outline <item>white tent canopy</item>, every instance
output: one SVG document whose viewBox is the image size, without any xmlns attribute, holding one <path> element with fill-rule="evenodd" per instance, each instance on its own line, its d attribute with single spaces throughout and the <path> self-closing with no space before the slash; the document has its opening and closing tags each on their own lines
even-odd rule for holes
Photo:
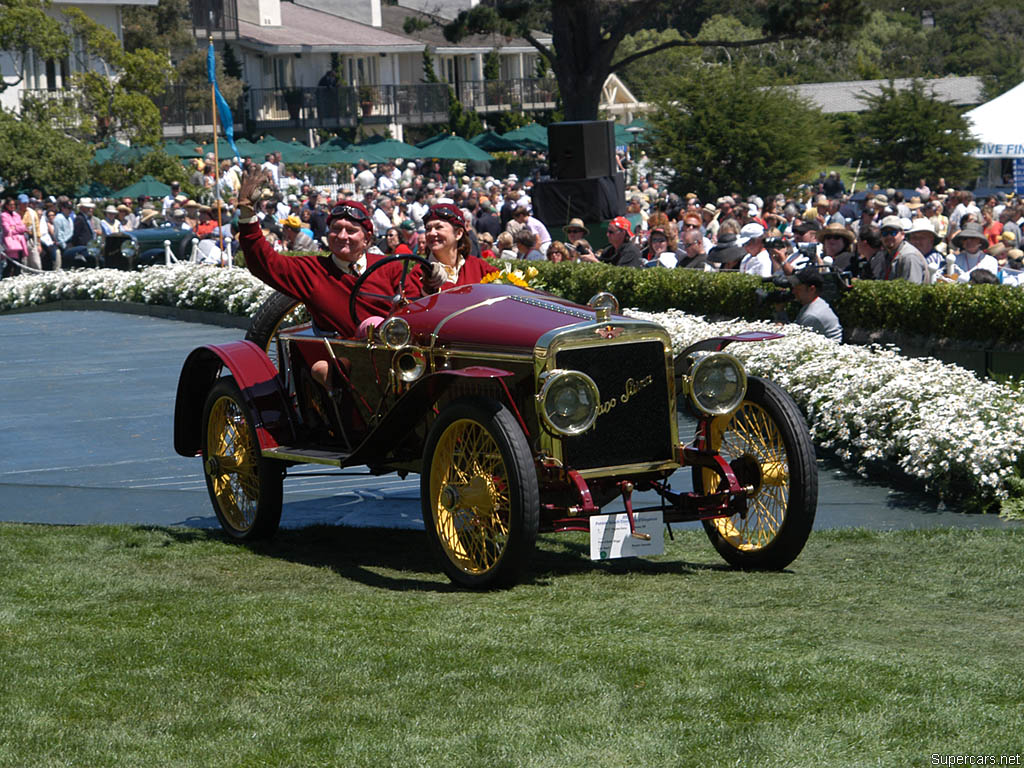
<svg viewBox="0 0 1024 768">
<path fill-rule="evenodd" d="M 979 158 L 1024 158 L 1024 81 L 1013 88 L 994 99 L 964 114 L 971 124 L 974 134 L 981 144 L 972 154 Z"/>
</svg>

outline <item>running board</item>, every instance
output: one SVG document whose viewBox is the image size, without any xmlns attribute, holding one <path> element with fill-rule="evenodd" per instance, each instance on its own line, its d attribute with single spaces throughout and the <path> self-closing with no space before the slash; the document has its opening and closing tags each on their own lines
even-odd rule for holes
<svg viewBox="0 0 1024 768">
<path fill-rule="evenodd" d="M 300 463 L 308 463 L 342 467 L 350 454 L 344 452 L 304 448 L 294 448 L 286 446 L 277 446 L 279 447 L 262 450 L 261 455 L 265 458 Z"/>
</svg>

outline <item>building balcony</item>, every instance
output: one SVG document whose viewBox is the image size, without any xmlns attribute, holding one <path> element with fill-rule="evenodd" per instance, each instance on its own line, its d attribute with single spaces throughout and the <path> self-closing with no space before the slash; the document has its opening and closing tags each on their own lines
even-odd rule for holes
<svg viewBox="0 0 1024 768">
<path fill-rule="evenodd" d="M 521 111 L 547 111 L 555 108 L 558 93 L 557 80 L 553 78 L 521 78 L 517 79 L 463 81 L 456 88 L 457 97 L 464 107 L 485 115 L 494 112 Z"/>
<path fill-rule="evenodd" d="M 442 84 L 417 84 L 413 85 L 384 85 L 353 87 L 345 86 L 334 88 L 323 87 L 276 89 L 250 89 L 247 96 L 248 122 L 253 131 L 260 132 L 277 128 L 320 128 L 330 130 L 353 126 L 360 122 L 414 124 L 429 124 L 448 120 L 448 87 Z"/>
</svg>

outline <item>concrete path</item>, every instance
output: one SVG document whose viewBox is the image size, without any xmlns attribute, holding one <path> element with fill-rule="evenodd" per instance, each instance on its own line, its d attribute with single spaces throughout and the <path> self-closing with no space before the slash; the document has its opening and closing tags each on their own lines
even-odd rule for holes
<svg viewBox="0 0 1024 768">
<path fill-rule="evenodd" d="M 173 452 L 171 430 L 178 374 L 185 357 L 195 346 L 241 339 L 241 330 L 141 316 L 89 311 L 56 311 L 0 315 L 0 503 L 0 520 L 60 524 L 121 523 L 217 527 L 198 459 L 181 458 Z M 296 528 L 316 524 L 384 527 L 421 528 L 417 475 L 401 480 L 397 476 L 331 475 L 328 467 L 296 467 L 286 482 L 282 526 Z M 820 491 L 816 527 L 918 528 L 939 526 L 1012 527 L 994 515 L 967 515 L 939 506 L 922 496 L 859 480 L 841 469 L 819 463 Z M 681 472 L 676 489 L 689 489 L 688 473 Z"/>
</svg>

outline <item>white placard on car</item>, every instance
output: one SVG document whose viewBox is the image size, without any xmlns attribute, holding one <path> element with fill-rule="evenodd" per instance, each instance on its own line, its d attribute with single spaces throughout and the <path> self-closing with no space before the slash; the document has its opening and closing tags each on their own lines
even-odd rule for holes
<svg viewBox="0 0 1024 768">
<path fill-rule="evenodd" d="M 601 560 L 628 557 L 650 556 L 664 554 L 664 525 L 661 511 L 652 511 L 634 514 L 635 530 L 639 533 L 650 535 L 649 541 L 631 536 L 628 515 L 624 513 L 591 516 L 589 520 L 590 526 L 590 557 L 594 560 Z"/>
</svg>

